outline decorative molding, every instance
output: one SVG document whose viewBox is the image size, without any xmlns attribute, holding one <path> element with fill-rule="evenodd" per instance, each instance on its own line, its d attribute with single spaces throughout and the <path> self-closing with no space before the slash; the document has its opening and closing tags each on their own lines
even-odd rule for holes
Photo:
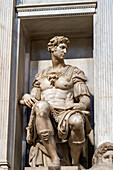
<svg viewBox="0 0 113 170">
<path fill-rule="evenodd" d="M 85 15 L 94 15 L 92 14 L 96 13 L 97 2 L 95 1 L 85 2 L 81 3 L 81 1 L 76 3 L 75 2 L 73 3 L 63 4 L 65 3 L 61 4 L 53 4 L 49 5 L 51 4 L 46 5 L 48 4 L 42 5 L 31 5 L 33 6 L 27 5 L 20 5 L 16 6 L 16 9 L 18 13 L 18 18 L 23 19 L 28 18 L 32 18 L 53 17 L 57 16 L 56 17 L 64 16 Z"/>
</svg>

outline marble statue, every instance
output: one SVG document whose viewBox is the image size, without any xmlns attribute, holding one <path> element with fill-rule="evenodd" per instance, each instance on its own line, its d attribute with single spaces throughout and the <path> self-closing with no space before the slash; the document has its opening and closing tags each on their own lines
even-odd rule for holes
<svg viewBox="0 0 113 170">
<path fill-rule="evenodd" d="M 107 142 L 102 144 L 97 148 L 97 149 L 94 154 L 92 161 L 93 167 L 89 169 L 92 170 L 113 170 L 113 143 Z"/>
<path fill-rule="evenodd" d="M 52 66 L 47 68 L 36 74 L 35 78 L 33 82 L 33 89 L 31 90 L 31 94 L 25 94 L 20 101 L 20 104 L 25 105 L 31 108 L 31 113 L 29 123 L 27 129 L 27 141 L 31 146 L 29 158 L 29 163 L 32 167 L 41 166 L 54 166 L 58 167 L 61 165 L 68 165 L 79 166 L 79 160 L 83 145 L 87 136 L 91 130 L 91 128 L 87 116 L 90 112 L 89 113 L 90 101 L 90 96 L 88 88 L 86 84 L 86 78 L 84 72 L 77 67 L 65 64 L 64 59 L 66 53 L 69 45 L 69 39 L 63 36 L 56 36 L 52 38 L 48 44 L 48 50 L 51 54 L 52 62 Z M 69 156 L 70 153 L 71 159 Z"/>
</svg>

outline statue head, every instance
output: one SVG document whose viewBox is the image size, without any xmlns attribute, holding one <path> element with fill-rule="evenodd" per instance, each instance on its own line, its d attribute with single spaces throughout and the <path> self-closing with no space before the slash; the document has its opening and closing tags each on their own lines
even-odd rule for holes
<svg viewBox="0 0 113 170">
<path fill-rule="evenodd" d="M 93 165 L 101 163 L 110 164 L 108 165 L 113 165 L 113 143 L 107 142 L 105 143 L 104 143 L 97 148 L 95 152 L 93 157 L 92 162 Z"/>
<path fill-rule="evenodd" d="M 67 48 L 69 47 L 69 42 L 70 42 L 68 38 L 63 36 L 54 36 L 56 37 L 52 38 L 48 44 L 48 51 L 51 53 L 61 44 L 63 43 L 66 44 Z"/>
</svg>

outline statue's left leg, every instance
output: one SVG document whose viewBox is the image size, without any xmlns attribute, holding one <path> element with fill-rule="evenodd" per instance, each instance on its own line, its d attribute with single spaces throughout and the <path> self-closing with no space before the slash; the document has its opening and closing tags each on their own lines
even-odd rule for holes
<svg viewBox="0 0 113 170">
<path fill-rule="evenodd" d="M 69 126 L 71 131 L 70 134 L 68 142 L 70 147 L 72 160 L 72 165 L 76 165 L 75 166 L 79 165 L 79 160 L 83 145 L 85 141 L 85 137 L 84 124 L 84 120 L 81 114 L 79 113 L 77 113 L 73 115 L 69 118 Z"/>
</svg>

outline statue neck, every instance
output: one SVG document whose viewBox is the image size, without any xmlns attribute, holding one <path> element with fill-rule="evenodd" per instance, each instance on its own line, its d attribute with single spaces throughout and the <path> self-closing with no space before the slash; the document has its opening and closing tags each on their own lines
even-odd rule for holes
<svg viewBox="0 0 113 170">
<path fill-rule="evenodd" d="M 52 64 L 53 68 L 61 68 L 65 67 L 65 64 L 64 59 L 60 60 L 58 60 L 53 54 L 52 56 Z"/>
</svg>

